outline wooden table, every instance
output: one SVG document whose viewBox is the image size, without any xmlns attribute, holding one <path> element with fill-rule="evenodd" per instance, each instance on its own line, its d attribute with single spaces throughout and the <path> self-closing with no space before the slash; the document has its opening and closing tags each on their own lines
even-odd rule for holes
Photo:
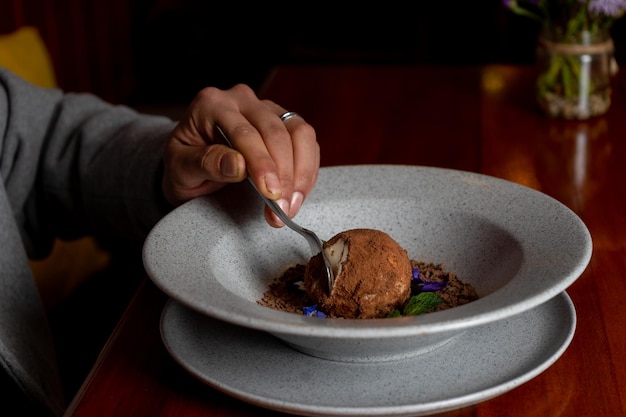
<svg viewBox="0 0 626 417">
<path fill-rule="evenodd" d="M 531 68 L 501 66 L 473 68 L 401 67 L 278 67 L 260 93 L 303 115 L 316 128 L 322 151 L 322 165 L 384 163 L 438 166 L 478 172 L 511 180 L 539 190 L 565 203 L 584 220 L 591 232 L 595 246 L 589 267 L 568 290 L 578 312 L 577 330 L 571 345 L 557 362 L 534 379 L 497 398 L 439 416 L 563 416 L 626 416 L 626 186 L 626 74 L 620 73 L 614 81 L 613 104 L 607 115 L 585 122 L 567 122 L 547 119 L 536 111 L 533 93 L 534 74 Z M 199 382 L 180 368 L 166 352 L 159 336 L 159 317 L 166 298 L 148 279 L 138 291 L 66 415 L 75 417 L 120 416 L 273 416 L 278 414 L 229 397 Z"/>
</svg>

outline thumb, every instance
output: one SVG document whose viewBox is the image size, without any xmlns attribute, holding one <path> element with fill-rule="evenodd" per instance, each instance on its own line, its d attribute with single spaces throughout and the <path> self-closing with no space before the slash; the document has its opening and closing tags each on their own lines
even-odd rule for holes
<svg viewBox="0 0 626 417">
<path fill-rule="evenodd" d="M 242 154 L 235 150 L 221 145 L 210 145 L 202 161 L 201 166 L 203 170 L 207 175 L 207 179 L 211 181 L 229 183 L 242 181 L 247 176 L 245 160 Z"/>
<path fill-rule="evenodd" d="M 165 158 L 164 190 L 167 198 L 170 202 L 176 205 L 201 195 L 208 194 L 222 187 L 227 183 L 242 182 L 247 176 L 245 160 L 239 152 L 224 145 L 216 144 L 205 146 L 190 146 L 185 144 L 175 143 L 176 150 L 170 149 L 169 158 Z"/>
<path fill-rule="evenodd" d="M 223 183 L 239 182 L 246 178 L 246 164 L 243 155 L 237 151 L 224 145 L 218 144 L 213 144 L 206 146 L 190 146 L 184 145 L 179 157 L 181 161 L 180 174 L 189 186 L 193 186 L 198 183 L 207 181 Z"/>
</svg>

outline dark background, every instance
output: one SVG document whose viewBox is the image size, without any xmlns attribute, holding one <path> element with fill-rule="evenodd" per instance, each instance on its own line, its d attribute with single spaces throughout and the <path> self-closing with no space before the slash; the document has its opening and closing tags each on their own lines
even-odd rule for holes
<svg viewBox="0 0 626 417">
<path fill-rule="evenodd" d="M 532 61 L 536 25 L 528 19 L 520 19 L 505 11 L 498 0 L 473 2 L 463 1 L 433 1 L 376 3 L 372 6 L 336 3 L 325 5 L 319 2 L 277 3 L 272 7 L 256 5 L 252 8 L 233 3 L 218 5 L 213 2 L 187 0 L 175 2 L 176 6 L 167 8 L 144 1 L 147 12 L 139 12 L 135 20 L 133 41 L 136 70 L 142 75 L 137 93 L 139 98 L 159 99 L 158 95 L 179 99 L 208 83 L 226 87 L 241 80 L 257 87 L 273 64 L 329 64 L 348 63 L 371 64 L 403 64 L 430 63 L 448 65 L 460 65 L 499 61 Z M 167 79 L 175 80 L 157 94 L 154 86 Z M 169 59 L 163 60 L 163 50 L 170 51 Z M 160 67 L 159 71 L 149 74 L 148 68 Z"/>
<path fill-rule="evenodd" d="M 137 104 L 187 103 L 200 88 L 210 85 L 226 88 L 243 81 L 257 89 L 272 66 L 279 64 L 410 64 L 471 65 L 487 63 L 533 63 L 538 24 L 530 19 L 514 15 L 503 7 L 500 0 L 467 1 L 463 0 L 404 2 L 377 2 L 372 4 L 345 2 L 218 2 L 197 0 L 0 0 L 0 33 L 7 33 L 25 24 L 38 27 L 51 53 L 60 86 L 67 91 L 90 91 L 110 101 Z M 613 26 L 618 62 L 622 61 L 625 22 L 619 21 Z"/>
</svg>

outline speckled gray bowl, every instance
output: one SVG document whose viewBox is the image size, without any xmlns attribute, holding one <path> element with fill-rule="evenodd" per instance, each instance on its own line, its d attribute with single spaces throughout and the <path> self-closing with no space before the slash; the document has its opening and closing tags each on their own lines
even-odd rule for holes
<svg viewBox="0 0 626 417">
<path fill-rule="evenodd" d="M 384 230 L 407 250 L 411 258 L 442 264 L 477 289 L 480 299 L 460 307 L 414 317 L 362 320 L 317 318 L 279 311 L 256 304 L 270 283 L 290 265 L 307 262 L 311 254 L 305 239 L 287 228 L 275 229 L 266 224 L 262 214 L 262 202 L 246 182 L 230 187 L 212 196 L 193 200 L 176 209 L 153 228 L 144 245 L 144 264 L 151 279 L 168 295 L 195 311 L 233 324 L 269 332 L 299 351 L 325 359 L 351 362 L 402 359 L 435 349 L 466 330 L 507 318 L 542 304 L 563 291 L 581 275 L 590 260 L 592 248 L 591 237 L 583 222 L 567 207 L 547 195 L 514 183 L 474 173 L 426 167 L 389 165 L 364 165 L 321 168 L 318 184 L 295 220 L 300 224 L 317 232 L 325 240 L 344 230 L 360 227 Z"/>
</svg>

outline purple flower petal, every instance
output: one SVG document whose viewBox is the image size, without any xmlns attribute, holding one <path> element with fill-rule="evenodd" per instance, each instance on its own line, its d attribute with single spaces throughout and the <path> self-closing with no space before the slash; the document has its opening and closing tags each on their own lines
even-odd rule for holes
<svg viewBox="0 0 626 417">
<path fill-rule="evenodd" d="M 327 316 L 322 312 L 317 310 L 317 305 L 315 304 L 311 306 L 307 306 L 303 307 L 303 313 L 305 316 L 312 317 L 326 318 Z"/>
<path fill-rule="evenodd" d="M 412 268 L 412 275 L 413 277 L 411 285 L 413 292 L 431 292 L 438 291 L 446 287 L 448 283 L 447 280 L 443 281 L 431 281 L 421 278 L 419 268 Z"/>
<path fill-rule="evenodd" d="M 419 268 L 412 268 L 412 277 L 415 279 L 419 279 L 419 277 L 420 273 Z"/>
<path fill-rule="evenodd" d="M 446 281 L 429 281 L 425 283 L 424 283 L 422 287 L 421 286 L 421 291 L 426 292 L 431 292 L 438 291 L 446 287 L 447 283 Z"/>
<path fill-rule="evenodd" d="M 611 17 L 619 17 L 623 14 L 626 9 L 626 0 L 590 0 L 588 4 L 588 10 L 593 13 L 600 15 L 605 15 Z"/>
</svg>

